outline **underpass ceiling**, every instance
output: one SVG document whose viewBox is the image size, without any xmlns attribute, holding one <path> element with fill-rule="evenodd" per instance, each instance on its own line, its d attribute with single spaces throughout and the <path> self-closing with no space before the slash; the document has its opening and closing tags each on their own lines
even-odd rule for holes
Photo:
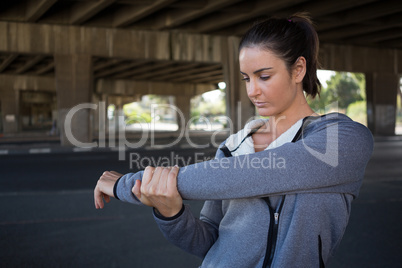
<svg viewBox="0 0 402 268">
<path fill-rule="evenodd" d="M 360 0 L 356 1 L 344 0 L 285 0 L 277 1 L 255 0 L 96 0 L 30 0 L 28 1 L 3 1 L 0 5 L 0 21 L 69 25 L 160 31 L 175 31 L 219 35 L 234 35 L 241 36 L 254 21 L 273 16 L 289 16 L 294 13 L 304 11 L 309 12 L 315 23 L 321 42 L 326 43 L 356 45 L 381 48 L 402 49 L 402 0 Z M 223 80 L 222 68 L 221 64 L 200 64 L 188 62 L 158 61 L 136 61 L 123 59 L 101 58 L 92 58 L 95 78 L 102 78 L 204 83 L 216 83 Z M 54 61 L 52 55 L 26 55 L 2 53 L 0 57 L 0 73 L 13 74 L 46 75 L 54 75 Z"/>
</svg>

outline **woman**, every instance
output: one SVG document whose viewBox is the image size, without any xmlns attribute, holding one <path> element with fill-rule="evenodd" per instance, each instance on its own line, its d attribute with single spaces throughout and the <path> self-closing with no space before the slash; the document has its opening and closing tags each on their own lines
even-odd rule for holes
<svg viewBox="0 0 402 268">
<path fill-rule="evenodd" d="M 108 201 L 109 195 L 134 204 L 142 203 L 154 207 L 155 220 L 168 240 L 183 249 L 204 259 L 201 267 L 324 267 L 342 237 L 348 221 L 352 201 L 358 194 L 362 181 L 365 168 L 373 150 L 373 139 L 367 128 L 338 113 L 317 116 L 307 103 L 305 95 L 316 96 L 319 92 L 320 84 L 317 78 L 318 37 L 309 19 L 302 15 L 296 15 L 288 19 L 269 19 L 253 26 L 244 36 L 239 47 L 240 72 L 246 84 L 247 94 L 262 116 L 269 116 L 269 120 L 254 120 L 247 124 L 244 129 L 229 137 L 217 150 L 216 159 L 184 167 L 162 168 L 147 167 L 144 171 L 123 175 L 113 172 L 104 172 L 95 189 L 95 207 L 103 208 L 102 196 Z M 183 205 L 182 199 L 206 200 L 199 219 L 194 217 L 188 208 Z"/>
</svg>

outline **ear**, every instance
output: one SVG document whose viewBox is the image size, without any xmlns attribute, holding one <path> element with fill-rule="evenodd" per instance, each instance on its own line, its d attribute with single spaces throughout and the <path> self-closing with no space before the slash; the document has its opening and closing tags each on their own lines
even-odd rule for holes
<svg viewBox="0 0 402 268">
<path fill-rule="evenodd" d="M 293 67 L 293 78 L 294 78 L 296 83 L 302 83 L 303 80 L 306 73 L 306 59 L 302 56 L 300 56 L 296 61 Z"/>
</svg>

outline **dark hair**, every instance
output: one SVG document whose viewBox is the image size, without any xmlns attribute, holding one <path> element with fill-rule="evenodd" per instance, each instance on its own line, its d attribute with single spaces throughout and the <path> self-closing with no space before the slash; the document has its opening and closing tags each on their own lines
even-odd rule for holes
<svg viewBox="0 0 402 268">
<path fill-rule="evenodd" d="M 321 88 L 321 84 L 317 77 L 317 69 L 319 66 L 318 58 L 319 44 L 318 36 L 309 17 L 303 13 L 299 13 L 287 18 L 271 18 L 257 23 L 250 28 L 243 37 L 239 46 L 239 51 L 245 47 L 252 47 L 259 46 L 272 52 L 284 61 L 289 72 L 294 64 L 301 55 L 306 59 L 306 73 L 303 82 L 303 90 L 314 98 L 319 92 Z"/>
</svg>

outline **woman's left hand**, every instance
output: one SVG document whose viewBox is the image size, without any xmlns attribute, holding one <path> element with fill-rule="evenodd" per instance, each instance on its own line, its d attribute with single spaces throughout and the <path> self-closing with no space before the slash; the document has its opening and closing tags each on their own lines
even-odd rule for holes
<svg viewBox="0 0 402 268">
<path fill-rule="evenodd" d="M 182 208 L 183 202 L 181 197 L 177 189 L 177 177 L 179 170 L 179 166 L 169 167 L 156 167 L 156 168 L 148 166 L 143 173 L 142 182 L 138 179 L 132 189 L 132 191 L 143 204 L 156 208 L 161 215 L 165 217 L 172 217 L 179 213 Z"/>
</svg>

